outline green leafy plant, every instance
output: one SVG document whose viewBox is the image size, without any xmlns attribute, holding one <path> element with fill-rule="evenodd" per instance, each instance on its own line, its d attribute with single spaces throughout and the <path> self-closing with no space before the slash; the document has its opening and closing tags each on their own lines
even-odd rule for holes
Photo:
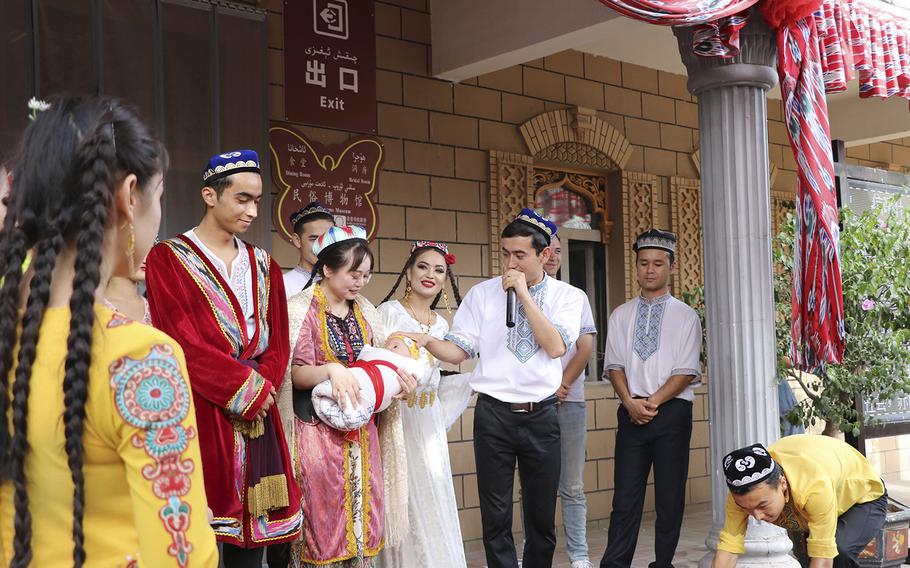
<svg viewBox="0 0 910 568">
<path fill-rule="evenodd" d="M 845 208 L 840 213 L 842 227 L 840 250 L 846 337 L 844 358 L 840 364 L 831 364 L 813 374 L 797 373 L 790 364 L 790 350 L 794 216 L 790 212 L 774 242 L 773 253 L 775 265 L 774 288 L 775 293 L 778 376 L 782 380 L 795 379 L 807 396 L 787 414 L 787 419 L 794 424 L 812 427 L 820 420 L 825 422 L 825 434 L 833 435 L 838 430 L 857 436 L 863 420 L 855 408 L 855 400 L 888 400 L 899 394 L 910 393 L 910 214 L 894 201 L 876 206 L 859 215 Z"/>
<path fill-rule="evenodd" d="M 681 300 L 695 310 L 701 322 L 702 336 L 702 345 L 700 355 L 700 360 L 703 373 L 707 371 L 707 344 L 706 323 L 705 310 L 704 287 L 700 285 L 692 290 L 681 293 Z"/>
</svg>

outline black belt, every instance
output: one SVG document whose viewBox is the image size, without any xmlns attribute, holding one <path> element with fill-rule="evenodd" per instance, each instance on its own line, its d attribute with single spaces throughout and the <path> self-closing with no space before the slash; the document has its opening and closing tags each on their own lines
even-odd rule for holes
<svg viewBox="0 0 910 568">
<path fill-rule="evenodd" d="M 512 413 L 531 413 L 551 405 L 557 403 L 559 399 L 555 394 L 538 402 L 512 403 L 501 401 L 486 394 L 480 393 L 479 397 L 489 401 L 497 405 L 507 407 Z"/>
</svg>

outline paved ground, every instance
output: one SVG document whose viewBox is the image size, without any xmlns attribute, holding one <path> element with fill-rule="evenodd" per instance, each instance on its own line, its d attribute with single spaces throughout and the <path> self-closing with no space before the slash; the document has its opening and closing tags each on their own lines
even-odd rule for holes
<svg viewBox="0 0 910 568">
<path fill-rule="evenodd" d="M 674 561 L 675 568 L 697 568 L 699 560 L 708 552 L 704 542 L 711 527 L 711 511 L 708 504 L 687 506 L 680 541 Z M 653 531 L 654 513 L 647 513 L 643 517 L 640 535 L 632 568 L 647 568 L 649 563 L 654 560 L 653 547 L 654 535 Z M 607 539 L 607 523 L 590 523 L 588 529 L 589 553 L 594 566 L 597 566 L 605 548 Z M 481 540 L 466 542 L 466 551 L 469 568 L 482 568 L 486 566 Z M 910 504 L 910 482 L 889 482 L 889 493 L 906 504 Z M 553 568 L 569 568 L 570 564 L 565 548 L 563 536 L 559 533 L 556 557 L 553 564 Z M 516 542 L 521 542 L 521 534 L 515 534 Z"/>
<path fill-rule="evenodd" d="M 711 511 L 707 504 L 687 506 L 680 542 L 674 562 L 675 568 L 689 568 L 696 567 L 700 558 L 707 553 L 704 541 L 711 526 Z M 631 568 L 647 568 L 648 564 L 654 560 L 653 547 L 654 535 L 653 531 L 654 513 L 644 514 L 636 554 Z M 607 524 L 591 523 L 588 529 L 589 554 L 593 563 L 597 566 L 605 548 L 607 539 Z M 482 568 L 486 565 L 481 540 L 466 542 L 466 551 L 469 568 Z M 559 533 L 557 552 L 553 568 L 569 568 L 570 564 L 566 553 L 563 536 Z M 516 542 L 521 542 L 521 534 L 515 534 Z"/>
</svg>

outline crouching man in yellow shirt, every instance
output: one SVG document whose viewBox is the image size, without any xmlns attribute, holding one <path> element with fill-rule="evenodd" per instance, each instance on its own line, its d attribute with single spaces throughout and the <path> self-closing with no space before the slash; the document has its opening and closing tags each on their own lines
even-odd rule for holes
<svg viewBox="0 0 910 568">
<path fill-rule="evenodd" d="M 883 482 L 865 457 L 852 447 L 836 439 L 824 436 L 796 435 L 783 438 L 766 448 L 757 444 L 730 452 L 723 460 L 724 473 L 730 493 L 727 500 L 725 525 L 720 533 L 718 548 L 711 568 L 731 568 L 736 565 L 738 556 L 745 552 L 744 540 L 748 516 L 792 530 L 808 532 L 807 547 L 811 568 L 852 567 L 859 554 L 883 526 L 885 521 L 887 495 Z"/>
</svg>

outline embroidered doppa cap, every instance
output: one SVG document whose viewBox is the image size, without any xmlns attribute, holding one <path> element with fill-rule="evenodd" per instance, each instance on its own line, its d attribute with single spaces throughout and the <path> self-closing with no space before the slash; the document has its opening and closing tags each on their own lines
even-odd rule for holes
<svg viewBox="0 0 910 568">
<path fill-rule="evenodd" d="M 766 479 L 774 472 L 776 464 L 765 447 L 759 443 L 750 446 L 732 451 L 724 457 L 723 467 L 727 485 L 732 488 L 745 489 L 758 484 Z"/>
<path fill-rule="evenodd" d="M 363 227 L 351 225 L 352 226 L 333 226 L 324 234 L 319 237 L 312 245 L 312 250 L 318 258 L 326 251 L 346 241 L 356 240 L 368 243 L 366 230 Z"/>
<path fill-rule="evenodd" d="M 261 173 L 258 154 L 254 150 L 244 149 L 217 155 L 212 157 L 203 171 L 203 183 L 210 183 L 234 174 L 244 172 L 248 172 Z"/>
<path fill-rule="evenodd" d="M 450 253 L 447 244 L 441 242 L 433 241 L 420 240 L 413 242 L 410 253 L 412 256 L 416 250 L 423 248 L 434 248 L 443 254 L 445 261 L 447 265 L 454 265 L 456 261 L 455 255 Z"/>
<path fill-rule="evenodd" d="M 632 247 L 633 251 L 637 252 L 646 249 L 660 249 L 675 255 L 677 242 L 677 236 L 671 232 L 655 229 L 651 229 L 638 235 L 636 240 Z"/>
<path fill-rule="evenodd" d="M 544 235 L 548 244 L 557 233 L 557 225 L 551 221 L 540 216 L 534 210 L 524 207 L 514 221 L 523 223 L 535 229 Z"/>
<path fill-rule="evenodd" d="M 334 216 L 332 211 L 317 201 L 314 201 L 290 215 L 290 221 L 296 233 L 300 223 L 307 222 L 318 219 L 324 219 L 334 222 Z"/>
</svg>

